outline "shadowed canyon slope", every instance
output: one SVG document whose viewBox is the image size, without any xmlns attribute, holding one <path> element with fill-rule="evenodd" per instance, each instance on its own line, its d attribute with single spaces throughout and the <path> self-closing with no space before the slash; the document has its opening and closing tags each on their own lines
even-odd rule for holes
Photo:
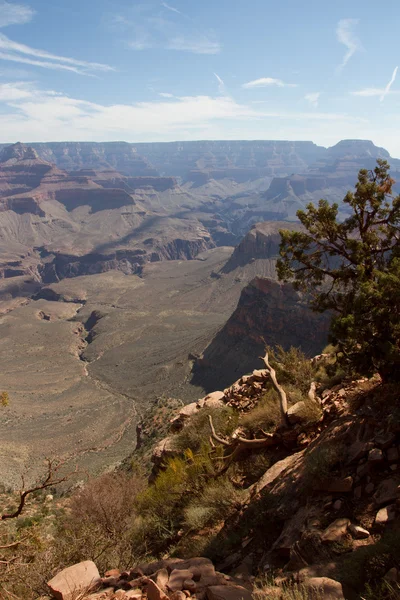
<svg viewBox="0 0 400 600">
<path fill-rule="evenodd" d="M 50 453 L 76 459 L 92 470 L 117 463 L 135 448 L 135 426 L 156 396 L 171 395 L 187 403 L 207 391 L 232 383 L 238 371 L 255 368 L 263 344 L 301 345 L 309 353 L 320 350 L 326 338 L 326 320 L 313 316 L 293 290 L 274 281 L 280 227 L 298 228 L 294 212 L 312 198 L 324 196 L 333 201 L 353 186 L 359 166 L 372 166 L 375 158 L 386 153 L 369 142 L 347 140 L 328 150 L 308 142 L 202 142 L 161 144 L 93 143 L 64 143 L 3 146 L 0 159 L 0 389 L 8 390 L 12 403 L 0 416 L 0 477 L 14 486 L 19 473 L 33 460 Z"/>
</svg>

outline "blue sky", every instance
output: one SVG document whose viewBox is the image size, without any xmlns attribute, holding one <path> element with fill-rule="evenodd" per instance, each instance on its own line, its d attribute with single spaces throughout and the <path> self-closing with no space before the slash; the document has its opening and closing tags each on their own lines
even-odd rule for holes
<svg viewBox="0 0 400 600">
<path fill-rule="evenodd" d="M 32 0 L 28 3 L 0 0 L 0 141 L 126 140 L 132 142 L 207 139 L 274 139 L 311 140 L 326 147 L 344 138 L 370 139 L 389 150 L 393 156 L 400 157 L 400 75 L 396 70 L 400 63 L 400 6 L 397 0 L 389 0 L 380 6 L 371 0 L 334 0 L 302 0 L 171 0 L 167 2 L 148 0 Z"/>
</svg>

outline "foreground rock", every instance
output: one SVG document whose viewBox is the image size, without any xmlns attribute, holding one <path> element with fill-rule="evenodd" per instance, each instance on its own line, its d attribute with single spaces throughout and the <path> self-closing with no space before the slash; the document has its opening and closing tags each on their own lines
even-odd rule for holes
<svg viewBox="0 0 400 600">
<path fill-rule="evenodd" d="M 63 570 L 49 581 L 48 585 L 53 595 L 56 600 L 74 600 L 80 594 L 88 592 L 100 583 L 100 574 L 95 564 L 91 561 L 84 561 Z"/>
</svg>

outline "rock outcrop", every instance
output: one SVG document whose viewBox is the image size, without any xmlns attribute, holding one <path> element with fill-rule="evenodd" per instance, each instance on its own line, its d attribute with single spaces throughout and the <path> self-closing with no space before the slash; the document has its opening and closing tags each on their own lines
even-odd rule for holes
<svg viewBox="0 0 400 600">
<path fill-rule="evenodd" d="M 258 359 L 262 354 L 266 344 L 272 346 L 281 345 L 285 350 L 292 346 L 301 348 L 307 355 L 312 356 L 321 351 L 326 344 L 330 318 L 325 314 L 313 313 L 309 308 L 305 299 L 289 284 L 281 284 L 271 279 L 256 278 L 243 289 L 237 308 L 225 325 L 215 337 L 194 365 L 193 383 L 202 385 L 206 390 L 211 390 L 218 386 L 228 385 L 239 375 L 239 371 L 249 371 L 258 364 L 262 367 L 262 362 Z"/>
<path fill-rule="evenodd" d="M 282 229 L 297 230 L 301 230 L 301 224 L 282 221 L 268 221 L 254 224 L 248 233 L 236 247 L 231 257 L 221 271 L 224 273 L 228 273 L 240 266 L 244 266 L 252 261 L 259 259 L 265 259 L 276 260 L 279 256 L 279 247 L 281 239 L 279 232 Z"/>
</svg>

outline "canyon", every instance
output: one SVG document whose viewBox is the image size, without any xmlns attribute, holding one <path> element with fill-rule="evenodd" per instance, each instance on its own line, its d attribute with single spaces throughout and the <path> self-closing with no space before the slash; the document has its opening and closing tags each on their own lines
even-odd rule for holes
<svg viewBox="0 0 400 600">
<path fill-rule="evenodd" d="M 276 281 L 275 265 L 279 250 L 279 228 L 297 228 L 296 210 L 321 197 L 338 202 L 354 185 L 359 167 L 371 168 L 379 156 L 391 162 L 394 179 L 400 170 L 400 161 L 390 158 L 386 151 L 365 140 L 346 140 L 327 150 L 310 142 L 245 141 L 218 141 L 135 144 L 124 143 L 57 143 L 0 145 L 0 389 L 8 391 L 11 405 L 0 414 L 0 479 L 10 486 L 17 486 L 20 474 L 28 471 L 33 478 L 40 467 L 40 459 L 50 454 L 78 463 L 93 472 L 116 464 L 135 449 L 137 425 L 157 398 L 174 397 L 188 404 L 206 391 L 230 385 L 240 373 L 257 367 L 264 344 L 299 345 L 308 355 L 320 351 L 326 342 L 327 320 L 310 312 L 303 297 Z"/>
</svg>

